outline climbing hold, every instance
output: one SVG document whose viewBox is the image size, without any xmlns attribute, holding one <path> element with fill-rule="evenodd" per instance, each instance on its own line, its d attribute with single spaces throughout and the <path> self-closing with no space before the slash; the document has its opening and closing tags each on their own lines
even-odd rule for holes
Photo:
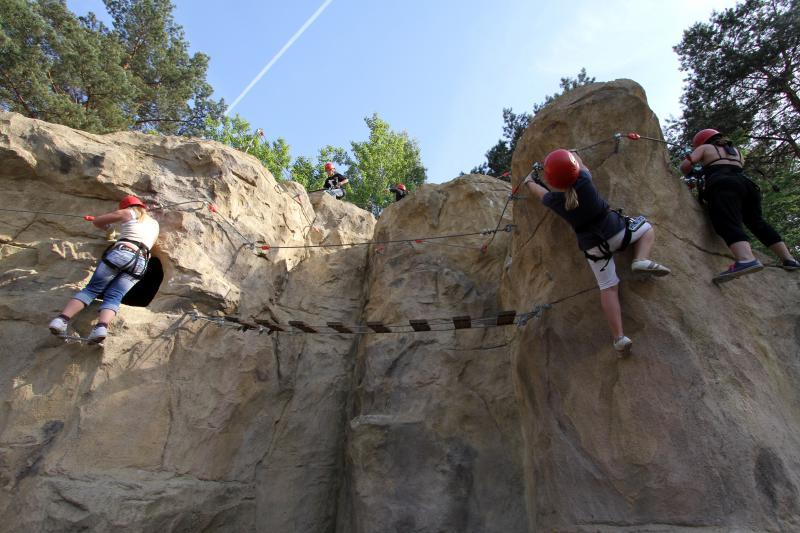
<svg viewBox="0 0 800 533">
<path fill-rule="evenodd" d="M 259 247 L 261 248 L 259 249 L 267 251 L 271 248 L 270 247 L 269 245 L 263 245 Z"/>
<path fill-rule="evenodd" d="M 214 213 L 218 213 L 217 208 L 214 204 L 210 203 L 208 205 L 210 211 Z"/>
<path fill-rule="evenodd" d="M 642 137 L 637 133 L 635 132 L 631 132 L 627 134 L 627 137 L 632 140 L 638 140 Z"/>
<path fill-rule="evenodd" d="M 414 242 L 418 244 L 420 244 L 424 241 L 421 239 L 415 239 Z"/>
<path fill-rule="evenodd" d="M 88 221 L 94 221 L 95 219 L 95 217 L 91 215 L 85 215 L 83 218 Z"/>
<path fill-rule="evenodd" d="M 487 253 L 488 249 L 488 244 L 483 244 L 480 249 L 482 254 L 483 254 Z"/>
</svg>

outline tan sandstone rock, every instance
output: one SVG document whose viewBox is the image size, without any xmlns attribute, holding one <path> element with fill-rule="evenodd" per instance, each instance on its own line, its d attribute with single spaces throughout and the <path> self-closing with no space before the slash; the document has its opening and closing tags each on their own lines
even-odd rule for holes
<svg viewBox="0 0 800 533">
<path fill-rule="evenodd" d="M 0 212 L 2 277 L 0 281 L 0 395 L 4 400 L 0 414 L 0 520 L 6 531 L 88 529 L 105 532 L 122 526 L 144 531 L 251 530 L 313 530 L 331 522 L 341 477 L 345 403 L 350 388 L 352 337 L 263 336 L 190 319 L 184 312 L 192 309 L 279 321 L 325 319 L 352 322 L 360 318 L 366 249 L 274 249 L 257 256 L 245 242 L 260 239 L 274 246 L 369 239 L 375 218 L 351 205 L 321 199 L 316 210 L 323 233 L 310 227 L 315 210 L 305 192 L 294 183 L 276 183 L 257 160 L 215 143 L 126 133 L 96 136 L 6 113 L 0 115 L 3 204 L 21 209 L 93 215 L 112 210 L 122 195 L 133 193 L 161 205 L 206 198 L 219 208 L 214 215 L 202 202 L 154 212 L 162 227 L 155 252 L 165 264 L 166 279 L 150 308 L 124 307 L 103 350 L 60 342 L 43 329 L 47 321 L 88 278 L 106 244 L 105 234 L 79 218 Z M 93 313 L 87 309 L 74 327 L 87 333 Z"/>
<path fill-rule="evenodd" d="M 533 199 L 515 203 L 514 218 L 519 227 L 512 246 L 513 264 L 502 284 L 503 301 L 510 307 L 558 301 L 540 322 L 529 324 L 514 342 L 513 357 L 525 438 L 524 454 L 529 513 L 532 530 L 597 531 L 671 531 L 688 526 L 693 530 L 786 531 L 800 528 L 800 391 L 800 322 L 798 276 L 772 268 L 716 288 L 709 279 L 729 263 L 723 242 L 714 235 L 701 207 L 669 169 L 662 144 L 644 140 L 623 140 L 617 153 L 613 140 L 580 153 L 611 208 L 624 207 L 628 214 L 645 213 L 656 229 L 655 259 L 672 268 L 672 276 L 645 282 L 630 275 L 630 250 L 616 257 L 626 333 L 635 340 L 633 354 L 628 360 L 617 360 L 601 310 L 594 279 L 566 223 Z M 512 173 L 518 181 L 553 148 L 580 148 L 631 130 L 658 139 L 660 129 L 640 87 L 629 80 L 580 87 L 560 98 L 535 117 L 515 150 Z"/>
<path fill-rule="evenodd" d="M 797 529 L 800 436 L 798 276 L 772 268 L 716 288 L 708 280 L 727 263 L 727 251 L 711 230 L 701 209 L 669 169 L 662 144 L 622 140 L 617 152 L 611 135 L 630 130 L 658 138 L 660 129 L 639 86 L 628 80 L 573 90 L 537 115 L 514 154 L 514 186 L 552 148 L 598 145 L 581 153 L 610 204 L 648 215 L 658 234 L 654 258 L 673 268 L 671 277 L 648 281 L 634 279 L 629 270 L 630 251 L 618 256 L 626 330 L 635 342 L 632 358 L 617 360 L 599 306 L 595 283 L 567 225 L 530 197 L 507 203 L 511 185 L 485 176 L 464 176 L 443 185 L 426 185 L 386 209 L 377 221 L 367 212 L 321 193 L 307 195 L 297 183 L 275 181 L 254 158 L 212 142 L 126 133 L 97 136 L 0 112 L 0 190 L 6 207 L 82 215 L 108 212 L 124 194 L 136 193 L 152 203 L 200 202 L 154 212 L 163 230 L 155 252 L 165 265 L 165 281 L 150 307 L 123 307 L 103 350 L 63 343 L 48 333 L 46 323 L 88 278 L 107 243 L 106 235 L 79 218 L 0 212 L 0 531 L 337 531 L 788 531 Z M 522 312 L 548 302 L 554 306 L 523 326 L 409 333 L 408 319 L 428 319 L 433 330 L 451 326 L 453 316 L 490 317 L 507 308 Z M 204 315 L 228 315 L 280 324 L 289 331 L 274 334 L 191 318 L 193 309 Z M 325 323 L 361 324 L 378 320 L 400 332 L 356 335 L 333 332 Z M 493 237 L 478 234 L 440 241 L 424 237 L 495 229 L 518 225 Z M 348 247 L 292 248 L 298 246 L 409 239 L 413 242 Z M 305 322 L 325 334 L 300 334 L 286 325 L 291 319 Z M 88 309 L 74 325 L 85 334 L 94 316 Z"/>
</svg>

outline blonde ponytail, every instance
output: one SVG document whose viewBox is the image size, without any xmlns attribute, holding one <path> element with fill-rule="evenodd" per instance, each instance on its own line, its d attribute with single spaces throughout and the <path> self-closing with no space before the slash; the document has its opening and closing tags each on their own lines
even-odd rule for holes
<svg viewBox="0 0 800 533">
<path fill-rule="evenodd" d="M 577 192 L 575 191 L 574 187 L 569 187 L 565 192 L 565 209 L 568 211 L 573 210 L 578 207 L 579 204 Z"/>
<path fill-rule="evenodd" d="M 139 222 L 143 221 L 146 216 L 148 216 L 146 209 L 140 206 L 131 206 L 130 209 L 132 209 L 135 214 L 136 221 Z"/>
</svg>

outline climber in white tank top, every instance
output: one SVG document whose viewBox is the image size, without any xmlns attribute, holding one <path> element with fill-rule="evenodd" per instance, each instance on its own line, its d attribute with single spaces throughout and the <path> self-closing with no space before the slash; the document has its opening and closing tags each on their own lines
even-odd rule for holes
<svg viewBox="0 0 800 533">
<path fill-rule="evenodd" d="M 103 302 L 100 307 L 98 320 L 88 338 L 90 343 L 100 343 L 105 339 L 109 325 L 116 315 L 123 297 L 135 285 L 145 272 L 150 255 L 150 251 L 159 236 L 159 223 L 147 214 L 145 204 L 136 196 L 127 196 L 120 202 L 118 210 L 95 217 L 86 218 L 99 228 L 106 228 L 113 224 L 120 224 L 120 235 L 116 243 L 105 252 L 88 284 L 68 301 L 61 314 L 50 322 L 49 329 L 54 335 L 66 336 L 69 321 L 72 317 L 89 305 L 99 296 L 103 295 Z"/>
<path fill-rule="evenodd" d="M 124 210 L 129 216 L 128 221 L 122 222 L 120 230 L 119 239 L 125 239 L 140 242 L 149 250 L 152 248 L 159 234 L 159 224 L 140 207 L 141 212 L 137 212 L 136 207 L 129 207 Z"/>
</svg>

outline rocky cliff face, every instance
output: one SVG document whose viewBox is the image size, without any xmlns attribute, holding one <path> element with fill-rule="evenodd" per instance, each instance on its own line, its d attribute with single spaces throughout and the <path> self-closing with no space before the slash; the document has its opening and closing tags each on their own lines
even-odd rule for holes
<svg viewBox="0 0 800 533">
<path fill-rule="evenodd" d="M 385 210 L 380 220 L 349 204 L 273 179 L 256 160 L 215 143 L 132 134 L 92 135 L 0 112 L 0 188 L 6 208 L 81 215 L 107 212 L 127 193 L 166 205 L 199 200 L 153 212 L 163 228 L 155 253 L 165 265 L 165 281 L 149 307 L 123 307 L 104 349 L 64 343 L 47 333 L 46 323 L 88 278 L 108 240 L 82 218 L 0 210 L 0 531 L 134 530 L 149 531 L 562 531 L 707 529 L 790 530 L 798 526 L 800 320 L 798 278 L 774 268 L 717 288 L 707 280 L 726 263 L 726 251 L 710 230 L 699 207 L 669 171 L 662 146 L 648 141 L 611 141 L 618 130 L 659 137 L 658 124 L 637 84 L 622 81 L 576 89 L 539 114 L 514 154 L 514 176 L 522 176 L 554 146 L 580 147 L 610 139 L 581 153 L 611 204 L 648 215 L 657 232 L 656 258 L 673 268 L 673 276 L 653 281 L 631 279 L 625 253 L 618 260 L 626 329 L 636 342 L 633 357 L 619 361 L 611 349 L 591 275 L 565 224 L 529 197 L 506 204 L 511 185 L 485 176 L 464 176 L 443 185 L 427 185 Z M 524 311 L 553 302 L 543 316 L 522 326 L 409 333 L 408 319 L 428 319 L 433 330 L 452 326 L 452 316 L 490 317 L 505 309 Z M 192 319 L 188 311 L 281 325 L 288 331 L 275 333 Z M 355 335 L 331 330 L 326 323 L 364 324 L 372 320 L 392 327 L 393 333 Z M 415 242 L 414 238 L 494 229 L 498 223 L 514 231 L 485 235 Z M 354 247 L 290 248 L 294 246 L 408 239 L 412 241 Z M 87 309 L 74 326 L 86 333 L 94 313 Z M 311 324 L 320 334 L 299 333 L 289 320 Z M 266 251 L 249 245 L 256 240 L 272 247 Z"/>
<path fill-rule="evenodd" d="M 448 529 L 524 523 L 518 423 L 503 334 L 486 330 L 465 333 L 391 334 L 375 339 L 346 334 L 305 335 L 240 331 L 186 316 L 191 309 L 206 315 L 228 314 L 286 325 L 291 319 L 308 323 L 407 322 L 407 318 L 496 312 L 499 275 L 509 236 L 496 237 L 488 254 L 479 250 L 488 237 L 478 236 L 434 244 L 416 243 L 372 247 L 276 248 L 372 240 L 376 220 L 363 210 L 321 194 L 308 195 L 295 183 L 277 183 L 256 160 L 214 143 L 130 134 L 96 136 L 4 113 L 0 117 L 3 204 L 8 208 L 79 215 L 73 218 L 47 214 L 1 211 L 0 346 L 0 521 L 5 531 L 131 528 L 146 531 L 324 531 L 405 527 L 409 523 Z M 46 332 L 45 323 L 90 276 L 108 240 L 79 216 L 110 211 L 129 192 L 163 205 L 182 204 L 152 212 L 162 226 L 155 252 L 165 266 L 165 282 L 149 308 L 124 307 L 103 349 L 63 343 Z M 509 186 L 485 177 L 471 176 L 441 187 L 425 186 L 416 199 L 388 208 L 377 235 L 383 240 L 494 228 Z M 86 333 L 95 313 L 87 309 L 75 322 L 75 330 Z M 273 247 L 268 251 L 250 249 L 256 239 Z"/>
<path fill-rule="evenodd" d="M 537 115 L 519 143 L 513 159 L 513 176 L 525 176 L 533 163 L 557 147 L 582 148 L 604 139 L 609 141 L 580 152 L 599 189 L 613 207 L 624 207 L 628 214 L 644 213 L 656 228 L 654 258 L 672 268 L 672 276 L 649 281 L 634 279 L 630 273 L 631 250 L 616 257 L 626 333 L 634 340 L 633 357 L 619 361 L 612 350 L 593 277 L 564 222 L 532 200 L 515 203 L 514 218 L 519 227 L 512 246 L 513 263 L 502 286 L 503 300 L 511 307 L 533 301 L 558 302 L 539 322 L 525 327 L 515 341 L 512 355 L 522 418 L 528 508 L 532 530 L 671 530 L 683 527 L 755 531 L 796 530 L 800 525 L 798 490 L 800 483 L 800 321 L 798 276 L 775 268 L 717 287 L 709 279 L 731 262 L 723 242 L 714 235 L 703 211 L 668 168 L 663 146 L 650 140 L 614 142 L 613 133 L 633 131 L 660 139 L 658 122 L 647 105 L 642 89 L 631 81 L 617 81 L 573 90 Z"/>
</svg>

